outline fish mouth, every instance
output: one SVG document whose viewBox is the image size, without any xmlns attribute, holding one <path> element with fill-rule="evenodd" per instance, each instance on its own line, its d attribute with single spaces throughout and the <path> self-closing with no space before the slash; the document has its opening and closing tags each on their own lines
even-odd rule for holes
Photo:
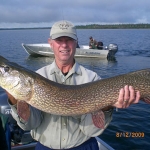
<svg viewBox="0 0 150 150">
<path fill-rule="evenodd" d="M 4 74 L 4 68 L 0 66 L 0 75 Z"/>
</svg>

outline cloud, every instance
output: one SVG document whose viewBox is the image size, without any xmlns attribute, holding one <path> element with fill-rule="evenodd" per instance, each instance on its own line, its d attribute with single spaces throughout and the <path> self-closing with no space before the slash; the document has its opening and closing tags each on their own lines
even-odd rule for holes
<svg viewBox="0 0 150 150">
<path fill-rule="evenodd" d="M 7 26 L 11 27 L 16 26 L 24 27 L 33 26 L 41 27 L 46 26 L 50 26 L 56 21 L 66 19 L 64 20 L 69 20 L 76 24 L 82 24 L 99 23 L 103 24 L 126 23 L 150 23 L 150 0 L 132 0 L 128 1 L 120 0 L 88 0 L 84 1 L 78 0 L 73 1 L 69 0 L 57 0 L 53 1 L 47 0 L 14 0 L 6 1 L 2 0 L 0 3 L 0 27 Z"/>
</svg>

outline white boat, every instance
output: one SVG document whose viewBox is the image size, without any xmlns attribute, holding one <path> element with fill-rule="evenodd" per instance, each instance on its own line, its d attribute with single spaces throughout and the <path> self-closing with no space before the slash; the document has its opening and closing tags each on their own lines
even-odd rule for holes
<svg viewBox="0 0 150 150">
<path fill-rule="evenodd" d="M 34 150 L 36 143 L 32 138 L 29 131 L 22 132 L 22 129 L 20 129 L 16 122 L 12 117 L 11 115 L 11 111 L 10 107 L 7 102 L 7 98 L 8 98 L 5 92 L 1 87 L 0 90 L 0 113 L 4 114 L 5 115 L 9 118 L 9 124 L 11 128 L 11 134 L 14 135 L 10 137 L 12 137 L 11 142 L 12 145 L 11 150 L 28 150 L 26 149 Z M 96 137 L 97 143 L 98 141 L 99 149 L 102 150 L 115 150 L 105 142 L 98 137 Z M 15 138 L 16 137 L 18 138 Z"/>
<path fill-rule="evenodd" d="M 11 149 L 12 150 L 27 150 L 29 147 L 30 150 L 34 150 L 35 146 L 36 146 L 36 142 L 31 143 L 22 145 L 13 146 Z M 102 140 L 98 137 L 95 137 L 98 143 L 99 149 L 100 150 L 114 150 L 114 149 Z"/>
<path fill-rule="evenodd" d="M 107 46 L 103 47 L 103 49 L 102 50 L 96 49 L 89 49 L 89 46 L 85 45 L 81 45 L 80 48 L 76 48 L 75 58 L 76 57 L 93 57 L 93 58 L 95 57 L 100 58 L 98 57 L 103 58 L 114 57 L 115 55 L 118 50 L 118 48 L 117 44 L 110 44 Z M 22 43 L 22 45 L 25 50 L 29 55 L 36 56 L 54 56 L 54 54 L 49 44 L 48 43 L 34 44 L 26 44 Z"/>
</svg>

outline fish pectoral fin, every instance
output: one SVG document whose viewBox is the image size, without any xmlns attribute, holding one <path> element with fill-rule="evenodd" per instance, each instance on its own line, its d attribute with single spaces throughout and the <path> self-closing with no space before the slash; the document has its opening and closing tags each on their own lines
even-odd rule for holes
<svg viewBox="0 0 150 150">
<path fill-rule="evenodd" d="M 25 121 L 27 121 L 29 119 L 30 115 L 30 111 L 29 104 L 24 101 L 18 101 L 17 104 L 17 112 L 20 117 Z"/>
<path fill-rule="evenodd" d="M 105 116 L 103 111 L 102 110 L 92 113 L 92 117 L 93 123 L 97 128 L 101 128 L 104 129 L 105 125 Z"/>
</svg>

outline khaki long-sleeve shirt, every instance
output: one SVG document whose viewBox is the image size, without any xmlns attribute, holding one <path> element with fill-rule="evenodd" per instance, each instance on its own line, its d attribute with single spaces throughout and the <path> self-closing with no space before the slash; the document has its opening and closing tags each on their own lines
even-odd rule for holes
<svg viewBox="0 0 150 150">
<path fill-rule="evenodd" d="M 94 137 L 100 135 L 104 130 L 105 129 L 100 129 L 96 127 L 93 123 L 92 119 L 91 114 L 87 114 L 80 116 L 60 116 L 51 114 L 44 112 L 41 111 L 31 106 L 30 105 L 30 110 L 31 114 L 29 120 L 25 122 L 20 121 L 20 117 L 17 115 L 17 111 L 15 107 L 11 105 L 12 110 L 12 114 L 15 119 L 20 127 L 25 130 L 31 130 L 31 134 L 34 139 L 38 141 L 42 144 L 50 148 L 57 149 L 65 149 L 78 146 L 87 140 L 91 137 Z M 100 78 L 96 73 L 85 68 L 77 63 L 75 63 L 73 67 L 68 73 L 66 76 L 64 76 L 54 61 L 53 63 L 38 70 L 37 73 L 38 73 L 47 78 L 51 80 L 62 84 L 73 85 L 77 85 L 89 82 L 95 81 L 100 79 Z M 105 116 L 105 128 L 107 127 L 110 122 L 112 118 L 112 111 L 106 112 L 108 111 L 104 112 Z"/>
</svg>

